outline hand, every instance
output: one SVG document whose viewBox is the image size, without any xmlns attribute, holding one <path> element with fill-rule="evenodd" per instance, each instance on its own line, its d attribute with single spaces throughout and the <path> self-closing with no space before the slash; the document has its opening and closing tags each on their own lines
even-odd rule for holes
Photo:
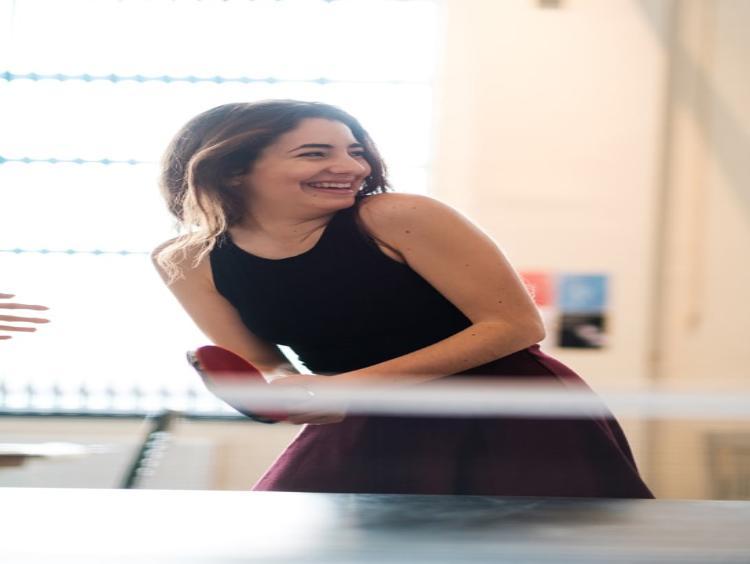
<svg viewBox="0 0 750 564">
<path fill-rule="evenodd" d="M 273 380 L 269 385 L 278 386 L 286 386 L 302 388 L 310 394 L 310 398 L 288 409 L 290 414 L 287 420 L 291 424 L 313 424 L 318 425 L 342 422 L 346 415 L 344 406 L 332 410 L 328 404 L 325 410 L 318 407 L 320 394 L 324 392 L 325 387 L 331 384 L 333 377 L 329 377 L 306 374 L 295 374 Z"/>
<path fill-rule="evenodd" d="M 0 340 L 7 340 L 12 338 L 12 336 L 2 334 L 2 332 L 35 332 L 37 327 L 31 327 L 20 325 L 16 325 L 16 323 L 47 323 L 50 321 L 46 318 L 26 317 L 0 314 Z M 43 311 L 49 309 L 45 306 L 39 305 L 22 304 L 10 302 L 0 302 L 0 309 L 15 309 Z M 12 294 L 0 293 L 0 299 L 9 299 L 15 296 Z"/>
</svg>

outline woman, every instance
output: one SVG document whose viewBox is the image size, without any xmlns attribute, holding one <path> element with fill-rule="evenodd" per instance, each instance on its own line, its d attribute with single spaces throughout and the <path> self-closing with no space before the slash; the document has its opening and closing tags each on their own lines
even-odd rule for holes
<svg viewBox="0 0 750 564">
<path fill-rule="evenodd" d="M 560 385 L 583 384 L 571 370 L 538 350 L 544 332 L 539 315 L 519 278 L 494 243 L 475 226 L 446 205 L 422 196 L 387 193 L 386 170 L 369 135 L 354 118 L 337 108 L 319 103 L 279 100 L 245 104 L 225 104 L 194 117 L 175 137 L 164 156 L 161 186 L 170 210 L 188 232 L 155 251 L 156 267 L 187 312 L 213 342 L 243 356 L 269 375 L 286 373 L 282 382 L 324 388 L 341 384 L 411 385 L 457 374 L 539 377 Z M 294 413 L 291 421 L 309 424 L 255 486 L 256 490 L 347 492 L 630 497 L 652 497 L 637 473 L 629 447 L 617 423 L 611 419 L 483 419 L 345 416 L 341 413 Z M 295 375 L 277 345 L 289 345 L 315 375 Z"/>
</svg>

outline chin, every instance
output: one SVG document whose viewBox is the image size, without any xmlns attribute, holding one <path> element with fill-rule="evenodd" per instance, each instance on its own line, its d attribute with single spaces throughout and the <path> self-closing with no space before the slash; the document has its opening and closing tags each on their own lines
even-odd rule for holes
<svg viewBox="0 0 750 564">
<path fill-rule="evenodd" d="M 341 209 L 345 209 L 354 205 L 356 198 L 356 194 L 346 196 L 340 195 L 333 197 L 314 197 L 310 199 L 313 206 L 320 209 L 331 209 L 336 210 Z"/>
<path fill-rule="evenodd" d="M 336 211 L 352 207 L 355 203 L 356 199 L 353 197 L 345 199 L 342 199 L 335 202 L 320 202 L 318 207 L 322 209 L 331 210 Z"/>
</svg>

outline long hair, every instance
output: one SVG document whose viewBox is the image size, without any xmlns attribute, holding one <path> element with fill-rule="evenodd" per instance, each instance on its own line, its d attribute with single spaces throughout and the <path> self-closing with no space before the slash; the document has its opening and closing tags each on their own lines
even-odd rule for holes
<svg viewBox="0 0 750 564">
<path fill-rule="evenodd" d="M 269 100 L 251 103 L 235 103 L 222 105 L 203 112 L 186 123 L 173 138 L 162 157 L 159 185 L 169 210 L 177 220 L 181 234 L 155 252 L 155 258 L 172 282 L 181 275 L 178 263 L 185 260 L 190 249 L 194 266 L 213 249 L 218 238 L 229 228 L 239 223 L 246 209 L 244 193 L 229 183 L 232 178 L 250 172 L 254 163 L 263 150 L 280 136 L 296 128 L 300 121 L 307 118 L 322 118 L 340 122 L 348 126 L 356 140 L 364 146 L 364 156 L 371 168 L 371 173 L 366 178 L 357 198 L 389 190 L 387 171 L 374 143 L 366 131 L 355 118 L 337 107 L 322 103 L 291 100 Z"/>
</svg>

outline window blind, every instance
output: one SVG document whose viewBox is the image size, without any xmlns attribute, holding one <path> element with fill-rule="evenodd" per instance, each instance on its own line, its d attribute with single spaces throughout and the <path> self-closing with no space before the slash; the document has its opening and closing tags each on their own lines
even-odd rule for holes
<svg viewBox="0 0 750 564">
<path fill-rule="evenodd" d="M 175 234 L 173 224 L 157 191 L 157 160 L 174 132 L 193 115 L 221 103 L 277 98 L 315 100 L 339 105 L 357 117 L 373 136 L 390 168 L 393 185 L 398 191 L 428 192 L 433 114 L 433 78 L 439 42 L 438 5 L 433 0 L 67 0 L 0 0 L 0 291 L 16 293 L 18 301 L 49 305 L 52 322 L 35 333 L 0 342 L 0 413 L 140 414 L 167 407 L 198 415 L 229 415 L 234 412 L 210 396 L 184 360 L 185 350 L 207 343 L 159 280 L 150 263 L 149 250 Z"/>
</svg>

